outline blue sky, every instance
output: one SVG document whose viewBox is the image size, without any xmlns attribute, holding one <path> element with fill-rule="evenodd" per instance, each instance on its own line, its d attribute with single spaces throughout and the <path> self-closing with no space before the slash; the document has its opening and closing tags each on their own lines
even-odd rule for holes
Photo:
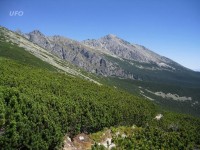
<svg viewBox="0 0 200 150">
<path fill-rule="evenodd" d="M 26 0 L 0 0 L 0 25 L 8 28 L 12 30 L 20 29 L 24 32 L 29 32 L 35 29 L 38 29 L 46 35 L 61 35 L 78 40 L 82 40 L 90 38 L 99 38 L 110 33 L 114 34 L 130 42 L 140 44 L 164 56 L 168 57 L 189 68 L 194 69 L 200 69 L 200 0 L 51 0 L 36 0 L 32 1 Z M 10 16 L 10 11 L 23 11 L 23 16 Z"/>
</svg>

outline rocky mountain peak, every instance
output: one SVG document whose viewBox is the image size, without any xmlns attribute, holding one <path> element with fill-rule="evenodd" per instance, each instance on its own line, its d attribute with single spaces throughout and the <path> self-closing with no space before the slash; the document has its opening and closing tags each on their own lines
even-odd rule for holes
<svg viewBox="0 0 200 150">
<path fill-rule="evenodd" d="M 109 34 L 103 37 L 98 39 L 94 39 L 90 40 L 90 39 L 80 42 L 64 37 L 58 35 L 52 36 L 46 36 L 42 34 L 39 30 L 35 30 L 26 35 L 29 41 L 33 42 L 46 49 L 52 53 L 65 60 L 69 61 L 78 66 L 83 68 L 88 71 L 92 72 L 96 72 L 97 74 L 110 75 L 124 76 L 129 75 L 124 73 L 123 69 L 119 67 L 114 63 L 110 61 L 105 59 L 105 54 L 123 60 L 123 59 L 131 61 L 136 61 L 140 63 L 156 64 L 160 68 L 174 68 L 171 67 L 174 62 L 151 51 L 143 46 L 132 44 L 120 38 L 113 34 Z M 119 68 L 118 70 L 115 68 Z"/>
<path fill-rule="evenodd" d="M 47 39 L 45 35 L 43 34 L 38 30 L 33 30 L 33 31 L 25 35 L 25 36 L 28 40 L 41 46 L 45 48 L 47 44 Z"/>
<path fill-rule="evenodd" d="M 32 35 L 36 35 L 45 36 L 38 30 L 34 30 L 28 34 Z"/>
<path fill-rule="evenodd" d="M 153 63 L 157 64 L 164 63 L 172 63 L 172 61 L 165 58 L 142 46 L 135 44 L 131 44 L 131 43 L 126 41 L 121 38 L 117 37 L 118 36 L 111 34 L 109 34 L 97 40 L 89 40 L 83 41 L 84 44 L 92 47 L 102 51 L 103 52 L 110 53 L 108 54 L 114 55 L 123 59 L 126 59 L 144 63 Z"/>
<path fill-rule="evenodd" d="M 117 36 L 113 34 L 109 34 L 107 35 L 102 38 L 107 39 L 108 39 L 108 40 L 117 38 Z"/>
</svg>

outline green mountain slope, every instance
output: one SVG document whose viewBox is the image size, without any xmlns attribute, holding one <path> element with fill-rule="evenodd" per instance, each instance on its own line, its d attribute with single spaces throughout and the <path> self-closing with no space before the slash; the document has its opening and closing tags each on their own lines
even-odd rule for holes
<svg viewBox="0 0 200 150">
<path fill-rule="evenodd" d="M 161 106 L 165 109 L 183 113 L 191 114 L 196 116 L 200 116 L 200 74 L 191 70 L 181 69 L 181 67 L 179 71 L 175 71 L 155 70 L 154 71 L 146 69 L 142 69 L 135 66 L 134 62 L 131 64 L 129 60 L 122 60 L 107 56 L 111 60 L 118 63 L 118 65 L 125 69 L 128 72 L 135 74 L 135 78 L 139 80 L 122 79 L 115 77 L 103 78 L 104 82 L 113 86 L 120 88 L 129 92 L 135 94 L 142 96 L 149 100 L 153 101 Z M 166 94 L 173 94 L 173 96 L 185 97 L 187 99 L 182 100 L 163 97 L 155 94 L 157 92 L 161 92 Z M 143 66 L 148 64 L 141 64 L 137 63 L 137 65 L 141 65 Z M 154 64 L 148 66 L 152 68 Z"/>
<path fill-rule="evenodd" d="M 151 63 L 153 64 L 147 63 L 140 63 L 135 61 L 123 59 L 122 60 L 109 56 L 107 56 L 107 58 L 114 62 L 118 63 L 119 66 L 125 69 L 125 71 L 135 75 L 135 79 L 137 79 L 145 81 L 156 81 L 162 83 L 174 84 L 179 85 L 196 86 L 200 87 L 200 82 L 196 82 L 199 81 L 200 81 L 200 74 L 191 70 L 187 69 L 183 67 L 178 66 L 175 64 L 174 68 L 176 68 L 176 70 L 170 70 L 172 71 L 161 69 L 163 70 L 156 69 L 157 66 L 158 68 L 157 64 Z M 154 69 L 155 67 L 155 71 Z"/>
<path fill-rule="evenodd" d="M 68 62 L 63 60 L 47 51 L 38 45 L 31 42 L 22 36 L 3 27 L 0 27 L 0 43 L 1 47 L 0 52 L 0 56 L 4 56 L 8 58 L 11 58 L 16 60 L 20 60 L 20 62 L 22 62 L 40 67 L 56 71 L 63 72 L 76 76 L 78 76 L 90 81 L 95 82 L 93 83 L 99 84 L 98 82 L 93 79 L 93 78 L 97 78 L 91 74 L 89 74 L 85 71 L 82 70 L 84 69 L 79 68 L 72 64 Z"/>
<path fill-rule="evenodd" d="M 34 56 L 28 52 L 24 50 L 24 48 L 17 46 L 18 45 L 8 41 L 7 42 L 3 34 L 0 34 L 0 56 L 2 57 L 9 58 L 14 60 L 18 60 L 20 63 L 25 64 L 33 65 L 44 69 L 48 69 L 54 71 L 56 71 L 55 67 L 54 67 L 48 63 L 43 61 L 40 59 Z"/>
<path fill-rule="evenodd" d="M 179 130 L 172 131 L 179 135 L 183 134 L 188 140 L 187 142 L 183 142 L 186 146 L 195 147 L 199 145 L 199 135 L 198 133 L 200 121 L 190 116 L 178 115 L 174 113 L 168 113 L 158 109 L 154 104 L 148 101 L 124 92 L 102 85 L 100 86 L 96 84 L 77 77 L 73 77 L 65 74 L 53 72 L 44 69 L 40 69 L 36 67 L 27 65 L 23 65 L 16 61 L 9 59 L 0 58 L 0 118 L 0 145 L 1 149 L 53 149 L 58 148 L 62 145 L 63 138 L 66 133 L 72 137 L 81 132 L 92 133 L 99 131 L 105 127 L 126 125 L 129 126 L 134 124 L 145 129 L 149 125 L 155 133 L 157 132 L 156 128 L 159 128 L 159 132 L 165 132 L 170 135 L 171 139 L 175 138 L 177 142 L 181 142 L 181 137 L 180 139 L 170 133 L 174 123 Z M 159 122 L 153 119 L 157 113 L 162 113 L 164 116 L 163 121 Z M 146 139 L 139 139 L 143 142 Z"/>
<path fill-rule="evenodd" d="M 113 127 L 109 129 L 105 129 L 102 131 L 95 133 L 91 134 L 91 139 L 92 139 L 96 142 L 95 146 L 94 144 L 93 149 L 107 149 L 104 147 L 114 147 L 112 148 L 113 150 L 122 149 L 126 150 L 133 149 L 143 150 L 156 149 L 177 149 L 181 150 L 186 149 L 198 149 L 199 145 L 194 144 L 190 141 L 192 136 L 193 138 L 192 142 L 196 138 L 195 143 L 199 143 L 199 135 L 194 134 L 194 132 L 197 128 L 195 130 L 191 129 L 193 127 L 186 121 L 190 120 L 191 121 L 198 126 L 198 121 L 193 118 L 194 119 L 189 118 L 185 116 L 180 118 L 171 114 L 165 114 L 165 118 L 159 121 L 155 121 L 153 126 L 152 124 L 145 127 L 138 127 L 134 125 L 130 127 L 125 126 L 117 127 Z M 108 137 L 112 138 L 112 140 L 108 145 L 102 146 L 105 143 L 103 143 L 99 145 L 98 143 L 101 143 L 101 141 L 106 139 L 106 137 Z M 167 122 L 169 118 L 167 117 L 171 117 L 170 118 L 171 123 Z M 172 124 L 172 120 L 174 121 Z"/>
<path fill-rule="evenodd" d="M 117 77 L 110 77 L 98 76 L 94 74 L 87 72 L 82 68 L 76 66 L 69 62 L 50 53 L 50 51 L 43 48 L 38 45 L 31 42 L 22 36 L 5 28 L 1 27 L 0 30 L 0 55 L 9 58 L 15 59 L 25 63 L 26 64 L 33 64 L 39 67 L 46 68 L 51 70 L 65 72 L 69 74 L 81 77 L 99 84 L 104 83 L 102 84 L 110 85 L 123 90 L 127 91 L 132 94 L 151 100 L 165 109 L 183 113 L 191 114 L 195 116 L 200 116 L 200 93 L 198 92 L 200 89 L 200 74 L 183 67 L 175 63 L 169 64 L 175 68 L 176 70 L 159 67 L 157 63 L 143 63 L 125 59 L 119 59 L 117 56 L 116 58 L 109 55 L 104 54 L 106 59 L 115 64 L 120 68 L 123 68 L 126 73 L 125 74 L 133 75 L 133 80 L 128 79 L 124 79 Z M 69 45 L 73 47 L 73 43 Z"/>
<path fill-rule="evenodd" d="M 72 135 L 79 132 L 92 132 L 97 131 L 107 126 L 118 125 L 129 125 L 134 123 L 140 126 L 145 124 L 148 120 L 152 118 L 156 111 L 155 106 L 151 103 L 147 101 L 131 95 L 127 93 L 115 90 L 105 86 L 100 86 L 82 79 L 73 77 L 58 73 L 51 72 L 20 64 L 12 60 L 1 58 L 0 61 L 0 77 L 1 113 L 1 134 L 0 147 L 5 147 L 5 149 L 10 147 L 15 148 L 31 148 L 29 147 L 42 149 L 51 148 L 58 145 L 65 133 Z"/>
<path fill-rule="evenodd" d="M 94 133 L 101 130 L 106 127 L 130 126 L 135 125 L 142 129 L 138 132 L 144 136 L 136 138 L 136 143 L 134 134 L 126 139 L 116 139 L 116 143 L 119 148 L 125 148 L 134 144 L 146 142 L 146 136 L 153 136 L 147 140 L 153 143 L 157 140 L 157 146 L 163 147 L 159 145 L 161 135 L 163 140 L 167 148 L 198 148 L 200 144 L 200 140 L 199 128 L 200 120 L 190 116 L 167 112 L 158 107 L 155 103 L 145 99 L 138 95 L 134 95 L 113 87 L 119 81 L 114 81 L 114 78 L 95 78 L 103 83 L 110 80 L 107 84 L 113 85 L 111 86 L 101 85 L 89 81 L 82 75 L 94 77 L 81 71 L 77 74 L 72 74 L 48 63 L 48 62 L 38 58 L 23 48 L 10 42 L 4 36 L 0 38 L 0 130 L 0 149 L 59 149 L 62 147 L 63 139 L 66 134 L 72 137 L 79 133 Z M 135 81 L 129 82 L 130 85 L 134 85 L 136 88 L 132 90 L 137 92 L 141 83 Z M 119 87 L 131 90 L 131 88 L 125 86 L 127 81 L 122 79 Z M 160 113 L 164 116 L 160 121 L 156 120 L 155 116 Z M 70 68 L 67 64 L 52 56 L 51 58 L 58 60 L 60 64 Z M 147 87 L 149 83 L 142 82 L 142 88 Z M 37 49 L 41 50 L 43 55 L 48 56 L 36 45 Z M 173 146 L 170 141 L 176 139 Z M 73 66 L 70 69 L 77 71 Z M 148 134 L 144 134 L 148 129 Z M 94 146 L 94 150 L 99 148 Z M 184 142 L 182 136 L 186 139 Z"/>
</svg>

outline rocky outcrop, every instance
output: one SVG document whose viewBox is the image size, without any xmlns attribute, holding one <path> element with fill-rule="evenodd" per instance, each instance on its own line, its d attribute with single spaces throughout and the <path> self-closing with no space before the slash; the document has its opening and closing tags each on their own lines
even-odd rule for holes
<svg viewBox="0 0 200 150">
<path fill-rule="evenodd" d="M 174 69 L 172 66 L 175 64 L 180 66 L 180 65 L 169 59 L 165 57 L 159 55 L 148 49 L 143 46 L 135 44 L 132 44 L 120 38 L 115 35 L 111 34 L 110 34 L 96 40 L 94 39 L 91 40 L 89 39 L 81 42 L 84 43 L 86 45 L 93 47 L 91 48 L 95 48 L 98 50 L 117 56 L 117 57 L 135 61 L 137 62 L 146 63 L 151 63 L 155 64 L 159 67 L 161 68 Z"/>
<path fill-rule="evenodd" d="M 53 54 L 64 60 L 74 64 L 75 65 L 82 68 L 87 71 L 93 73 L 100 75 L 107 76 L 117 76 L 117 77 L 133 79 L 141 80 L 142 79 L 135 74 L 133 69 L 131 72 L 122 65 L 117 62 L 123 62 L 124 60 L 128 60 L 130 64 L 140 69 L 157 70 L 165 70 L 174 71 L 178 68 L 175 66 L 180 66 L 180 65 L 167 58 L 161 56 L 153 52 L 142 46 L 136 44 L 132 44 L 111 34 L 108 35 L 96 40 L 87 40 L 80 42 L 67 38 L 60 36 L 47 36 L 43 35 L 39 30 L 35 30 L 27 34 L 20 33 L 30 41 L 40 46 L 48 51 Z M 112 60 L 106 56 L 117 59 L 118 61 Z M 137 63 L 130 62 L 132 61 Z M 138 66 L 137 61 L 139 64 Z"/>
<path fill-rule="evenodd" d="M 37 44 L 35 44 L 26 39 L 29 37 L 25 38 L 24 37 L 28 36 L 26 35 L 20 36 L 23 35 L 19 32 L 13 32 L 5 28 L 1 27 L 0 26 L 0 31 L 1 35 L 5 38 L 4 40 L 8 42 L 8 41 L 13 45 L 17 44 L 16 45 L 17 47 L 21 47 L 24 48 L 25 51 L 27 51 L 38 58 L 47 63 L 55 67 L 55 69 L 61 70 L 74 76 L 78 76 L 85 79 L 93 82 L 99 85 L 101 85 L 100 83 L 85 75 L 77 68 L 73 65 L 54 55 L 48 51 Z"/>
<path fill-rule="evenodd" d="M 150 62 L 154 59 L 156 60 L 157 55 L 148 50 L 143 47 L 136 45 L 130 44 L 130 43 L 123 40 L 114 35 L 110 34 L 106 36 L 96 40 L 86 40 L 82 42 L 85 44 L 94 47 L 98 49 L 102 49 L 105 51 L 125 59 L 133 60 L 141 62 Z"/>
<path fill-rule="evenodd" d="M 28 34 L 22 36 L 26 37 L 29 41 L 30 41 L 38 45 L 57 56 L 67 61 L 76 65 L 77 66 L 82 68 L 87 71 L 101 75 L 106 76 L 116 76 L 125 78 L 129 78 L 133 79 L 133 75 L 126 72 L 115 63 L 112 62 L 106 59 L 105 55 L 101 53 L 95 49 L 87 46 L 86 45 L 74 40 L 69 39 L 61 36 L 47 36 L 43 35 L 40 31 L 36 30 L 33 31 Z"/>
</svg>

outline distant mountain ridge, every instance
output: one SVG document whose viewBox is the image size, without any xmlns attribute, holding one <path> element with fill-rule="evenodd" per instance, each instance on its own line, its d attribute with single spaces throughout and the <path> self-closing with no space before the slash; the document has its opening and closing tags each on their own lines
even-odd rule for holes
<svg viewBox="0 0 200 150">
<path fill-rule="evenodd" d="M 84 44 L 109 52 L 118 56 L 126 59 L 133 60 L 141 62 L 146 62 L 146 63 L 163 61 L 166 60 L 162 57 L 161 57 L 157 54 L 147 49 L 143 46 L 141 46 L 134 44 L 134 45 L 120 38 L 115 35 L 111 34 L 110 34 L 96 40 L 87 40 L 83 41 Z"/>
<path fill-rule="evenodd" d="M 170 59 L 160 55 L 150 50 L 143 46 L 137 44 L 133 44 L 122 39 L 113 34 L 109 34 L 99 39 L 85 40 L 82 43 L 102 51 L 104 51 L 117 56 L 121 58 L 135 61 L 143 63 L 152 63 L 158 65 L 158 67 L 162 67 L 170 70 L 170 69 L 174 70 L 177 69 L 173 66 L 175 65 L 178 66 L 182 68 L 186 68 L 175 62 Z"/>
<path fill-rule="evenodd" d="M 140 63 L 139 65 L 131 62 L 129 63 L 141 69 L 158 70 L 166 70 L 170 71 L 185 70 L 186 68 L 168 58 L 161 56 L 150 50 L 142 46 L 136 44 L 132 44 L 112 34 L 107 35 L 99 39 L 95 40 L 94 39 L 90 40 L 85 40 L 81 42 L 60 36 L 46 36 L 42 34 L 39 30 L 35 30 L 27 34 L 20 33 L 30 41 L 39 45 L 55 55 L 80 67 L 90 72 L 105 76 L 114 76 L 133 79 L 138 79 L 135 75 L 122 67 L 117 63 L 107 58 L 107 56 L 111 57 L 116 58 L 120 61 L 128 60 Z M 148 65 L 150 64 L 149 68 L 142 65 L 142 64 Z"/>
<path fill-rule="evenodd" d="M 116 63 L 113 63 L 105 58 L 105 56 L 100 52 L 80 42 L 67 38 L 60 36 L 47 36 L 43 35 L 40 31 L 36 30 L 33 31 L 27 34 L 21 34 L 30 41 L 46 49 L 50 52 L 65 60 L 70 62 L 90 72 L 106 76 L 113 76 L 111 75 L 127 78 L 133 78 L 127 73 L 125 73 L 123 69 L 119 67 Z"/>
<path fill-rule="evenodd" d="M 1 26 L 0 31 L 3 43 L 10 45 L 17 45 L 42 60 L 56 68 L 56 70 L 65 72 L 94 82 L 98 84 L 105 84 L 116 88 L 120 88 L 133 94 L 139 95 L 147 99 L 154 101 L 165 108 L 196 115 L 199 115 L 200 109 L 200 104 L 199 100 L 200 96 L 199 92 L 200 86 L 200 78 L 199 73 L 186 68 L 168 58 L 161 56 L 142 46 L 136 44 L 132 44 L 112 34 L 105 36 L 99 39 L 87 40 L 81 42 L 57 35 L 53 36 L 46 36 L 38 30 L 35 30 L 27 34 L 20 32 L 14 32 L 2 27 Z M 186 100 L 180 101 L 179 98 L 191 98 Z M 7 53 L 5 48 L 2 53 L 3 54 Z M 13 53 L 19 53 L 13 49 Z M 10 53 L 8 56 L 13 55 L 10 50 Z"/>
</svg>

